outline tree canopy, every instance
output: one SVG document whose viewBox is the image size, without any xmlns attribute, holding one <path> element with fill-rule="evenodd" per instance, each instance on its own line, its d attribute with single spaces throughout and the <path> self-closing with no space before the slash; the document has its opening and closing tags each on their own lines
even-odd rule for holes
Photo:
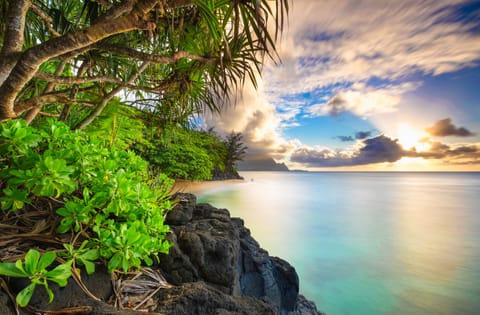
<svg viewBox="0 0 480 315">
<path fill-rule="evenodd" d="M 274 42 L 284 23 L 284 17 L 288 10 L 288 0 L 40 0 L 0 0 L 0 120 L 23 117 L 29 122 L 39 114 L 56 117 L 74 128 L 83 129 L 99 115 L 116 95 L 120 95 L 124 103 L 156 119 L 173 121 L 184 118 L 208 108 L 215 110 L 248 78 L 255 84 L 255 72 L 260 70 L 265 56 L 276 59 Z"/>
</svg>

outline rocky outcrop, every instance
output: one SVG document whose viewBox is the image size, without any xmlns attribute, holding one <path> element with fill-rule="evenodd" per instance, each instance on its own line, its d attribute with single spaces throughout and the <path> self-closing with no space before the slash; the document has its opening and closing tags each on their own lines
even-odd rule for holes
<svg viewBox="0 0 480 315">
<path fill-rule="evenodd" d="M 294 268 L 287 262 L 279 258 L 269 256 L 267 251 L 262 249 L 239 218 L 231 218 L 227 210 L 215 208 L 208 204 L 196 204 L 196 196 L 189 194 L 177 194 L 178 204 L 167 216 L 167 221 L 173 232 L 170 236 L 173 245 L 169 255 L 161 257 L 159 266 L 164 271 L 167 281 L 175 285 L 175 292 L 184 287 L 196 297 L 186 300 L 195 300 L 185 314 L 251 314 L 279 314 L 283 315 L 320 314 L 313 303 L 308 301 L 299 294 L 299 280 Z M 158 311 L 167 313 L 178 307 L 173 303 L 166 306 L 160 306 Z M 198 312 L 198 304 L 211 308 Z M 223 303 L 213 303 L 218 296 Z M 209 297 L 200 302 L 198 296 Z M 244 306 L 255 307 L 255 311 Z M 185 306 L 181 302 L 183 311 Z M 178 299 L 184 300 L 185 296 Z"/>
<path fill-rule="evenodd" d="M 173 245 L 169 254 L 160 257 L 160 263 L 151 269 L 159 270 L 172 286 L 158 290 L 151 300 L 155 314 L 176 315 L 205 315 L 209 314 L 224 315 L 320 315 L 315 305 L 299 294 L 299 280 L 294 268 L 287 262 L 279 258 L 270 256 L 252 237 L 240 218 L 231 218 L 227 210 L 215 208 L 208 204 L 197 204 L 195 195 L 179 193 L 176 197 L 178 202 L 172 211 L 167 214 L 167 221 L 173 232 L 168 235 Z M 94 301 L 88 296 L 71 280 L 68 286 L 64 288 L 53 287 L 56 298 L 52 304 L 45 303 L 49 299 L 43 290 L 38 290 L 33 297 L 30 310 L 20 310 L 20 314 L 30 314 L 40 310 L 61 310 L 84 307 L 82 314 L 104 314 L 137 315 L 146 313 L 129 310 L 119 310 L 110 306 L 113 294 L 113 287 L 107 272 L 98 272 L 91 276 L 82 275 L 82 282 L 102 301 Z M 0 289 L 0 313 L 6 315 L 15 314 L 8 296 Z M 24 287 L 27 283 L 10 283 L 10 287 L 16 291 Z"/>
</svg>

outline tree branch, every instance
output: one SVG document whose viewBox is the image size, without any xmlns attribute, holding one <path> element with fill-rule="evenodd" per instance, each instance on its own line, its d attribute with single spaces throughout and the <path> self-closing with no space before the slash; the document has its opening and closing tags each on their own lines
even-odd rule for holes
<svg viewBox="0 0 480 315">
<path fill-rule="evenodd" d="M 123 86 L 119 85 L 107 94 L 92 112 L 82 121 L 73 129 L 83 129 L 87 126 L 99 115 L 100 115 L 103 110 L 107 105 L 110 100 L 118 93 L 123 89 Z M 135 81 L 138 77 L 148 66 L 150 62 L 144 62 L 140 67 L 137 72 L 130 77 L 126 84 L 129 84 Z"/>
<path fill-rule="evenodd" d="M 25 20 L 28 9 L 31 4 L 30 0 L 19 0 L 15 1 L 10 1 L 7 17 L 6 26 L 6 31 L 3 40 L 3 45 L 0 54 L 0 87 L 8 77 L 15 65 L 16 61 L 20 56 L 24 41 L 24 36 Z M 13 108 L 8 109 L 6 108 L 0 108 L 0 116 L 5 115 L 11 115 L 13 112 Z"/>
<path fill-rule="evenodd" d="M 46 14 L 43 10 L 33 3 L 31 3 L 30 9 L 43 20 L 49 32 L 53 35 L 57 37 L 61 36 L 61 34 L 56 31 L 51 25 L 53 21 L 51 17 Z"/>
<path fill-rule="evenodd" d="M 122 80 L 116 78 L 104 76 L 86 77 L 82 77 L 60 76 L 48 74 L 47 73 L 37 72 L 34 76 L 40 79 L 62 85 L 81 84 L 95 82 L 108 82 L 115 83 L 120 85 L 124 83 Z"/>
<path fill-rule="evenodd" d="M 31 109 L 27 114 L 25 118 L 27 124 L 30 124 L 33 119 L 37 116 L 41 109 L 43 105 L 43 104 L 38 106 Z M 69 59 L 64 59 L 59 65 L 55 72 L 55 75 L 60 75 L 69 61 Z M 52 92 L 55 87 L 55 83 L 48 83 L 46 87 L 43 92 L 43 94 L 47 94 L 51 92 Z"/>
<path fill-rule="evenodd" d="M 161 64 L 172 64 L 182 58 L 188 58 L 194 60 L 205 62 L 211 61 L 211 59 L 193 54 L 184 51 L 180 51 L 176 52 L 171 56 L 165 56 L 141 52 L 131 48 L 115 45 L 104 43 L 99 43 L 94 46 L 100 49 L 122 55 L 131 57 L 141 61 L 146 61 Z"/>
</svg>

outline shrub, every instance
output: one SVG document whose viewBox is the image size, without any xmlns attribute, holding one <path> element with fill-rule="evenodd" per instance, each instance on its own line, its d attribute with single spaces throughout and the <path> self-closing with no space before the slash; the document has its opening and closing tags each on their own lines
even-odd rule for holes
<svg viewBox="0 0 480 315">
<path fill-rule="evenodd" d="M 110 272 L 121 269 L 125 272 L 133 268 L 139 268 L 143 262 L 150 266 L 159 253 L 167 253 L 170 245 L 165 239 L 168 228 L 164 223 L 164 213 L 171 208 L 169 193 L 173 181 L 162 175 L 150 180 L 147 173 L 148 164 L 133 152 L 122 151 L 107 147 L 104 142 L 77 131 L 72 131 L 65 125 L 57 121 L 49 120 L 37 129 L 27 126 L 24 121 L 14 120 L 0 124 L 0 187 L 1 221 L 4 231 L 11 231 L 11 240 L 18 239 L 17 247 L 26 253 L 24 260 L 18 259 L 15 264 L 7 262 L 0 263 L 0 274 L 4 275 L 31 278 L 32 284 L 17 294 L 17 303 L 23 306 L 28 304 L 36 284 L 43 284 L 50 296 L 46 280 L 65 285 L 72 269 L 83 265 L 88 273 L 93 273 L 96 261 L 104 261 Z M 32 235 L 30 239 L 36 241 L 35 246 L 44 253 L 26 251 L 32 245 L 20 238 L 22 233 Z M 42 246 L 42 237 L 48 231 L 54 231 L 48 245 Z M 51 270 L 46 270 L 57 256 L 63 257 L 57 261 L 63 262 Z M 44 220 L 47 227 L 40 228 L 38 222 Z M 51 249 L 55 239 L 58 248 Z M 9 258 L 3 252 L 0 257 Z"/>
</svg>

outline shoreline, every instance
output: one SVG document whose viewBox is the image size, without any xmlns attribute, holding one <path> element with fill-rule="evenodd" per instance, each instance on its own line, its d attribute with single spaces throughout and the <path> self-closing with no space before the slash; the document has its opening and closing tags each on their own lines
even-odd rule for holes
<svg viewBox="0 0 480 315">
<path fill-rule="evenodd" d="M 198 194 L 203 193 L 210 190 L 226 184 L 237 184 L 247 182 L 243 179 L 230 179 L 226 180 L 220 180 L 202 181 L 180 180 L 176 180 L 171 190 L 171 194 L 180 193 L 185 193 Z"/>
</svg>

